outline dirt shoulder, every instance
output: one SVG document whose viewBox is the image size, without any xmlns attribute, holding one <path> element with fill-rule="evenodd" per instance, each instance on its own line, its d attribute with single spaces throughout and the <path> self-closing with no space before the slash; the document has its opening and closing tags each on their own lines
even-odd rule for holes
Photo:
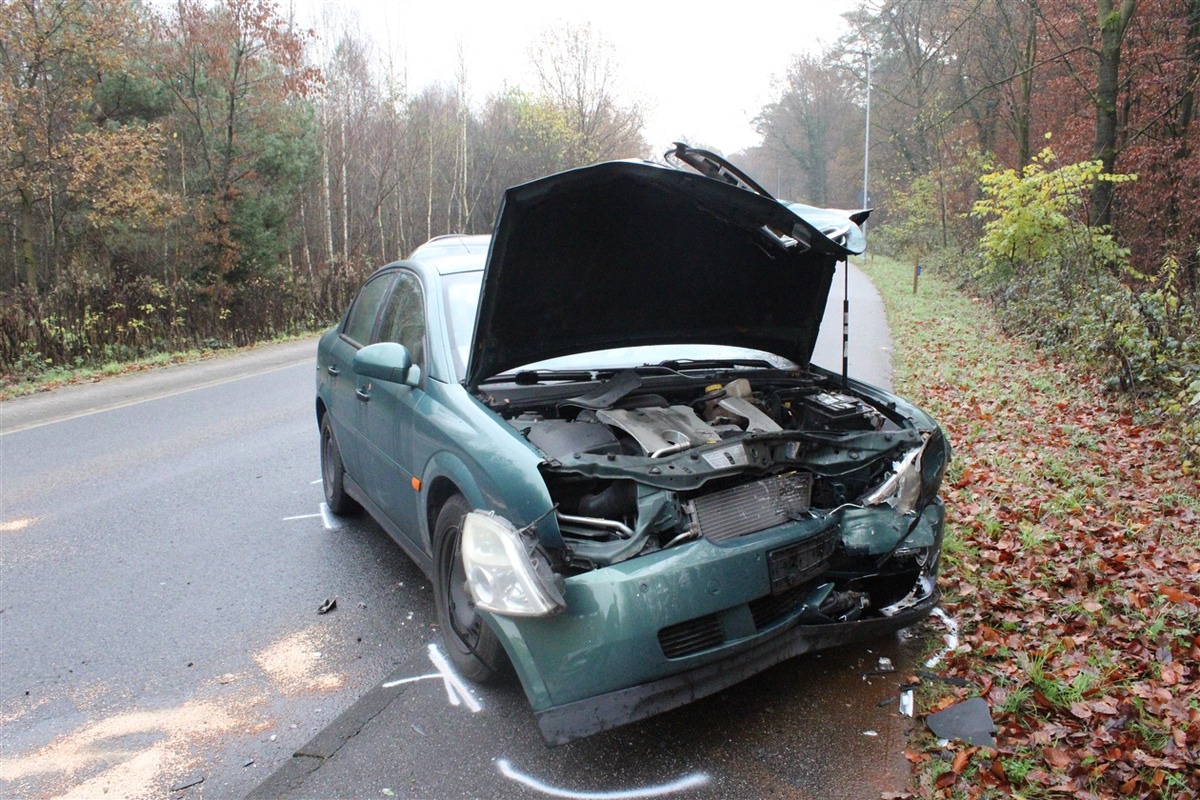
<svg viewBox="0 0 1200 800">
<path fill-rule="evenodd" d="M 961 645 L 940 668 L 943 675 L 970 683 L 961 688 L 926 679 L 918 712 L 931 713 L 967 697 L 983 696 L 997 727 L 996 749 L 924 739 L 908 753 L 914 765 L 914 793 L 936 797 L 1134 797 L 1197 798 L 1200 770 L 1200 481 L 1185 472 L 1178 434 L 1128 408 L 1077 367 L 1053 359 L 997 329 L 986 306 L 963 295 L 937 276 L 923 275 L 918 294 L 912 294 L 912 266 L 880 258 L 862 266 L 883 294 L 895 345 L 894 378 L 898 393 L 919 402 L 941 422 L 954 447 L 954 460 L 943 489 L 949 520 L 942 580 L 946 608 L 961 622 Z"/>
</svg>

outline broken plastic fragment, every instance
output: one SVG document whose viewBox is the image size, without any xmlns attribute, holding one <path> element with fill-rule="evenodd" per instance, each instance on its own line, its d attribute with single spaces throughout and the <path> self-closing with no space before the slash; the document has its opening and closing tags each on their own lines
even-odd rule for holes
<svg viewBox="0 0 1200 800">
<path fill-rule="evenodd" d="M 930 729 L 936 736 L 946 739 L 958 739 L 973 745 L 995 747 L 996 743 L 993 735 L 995 728 L 988 704 L 983 698 L 975 697 L 951 706 L 928 716 L 926 722 Z"/>
<path fill-rule="evenodd" d="M 320 615 L 326 614 L 335 609 L 337 605 L 337 598 L 335 597 L 330 599 L 326 599 L 318 608 L 316 612 Z"/>
<path fill-rule="evenodd" d="M 178 792 L 198 785 L 204 782 L 205 777 L 201 775 L 202 776 L 196 776 L 190 779 L 186 780 L 182 783 L 172 787 L 171 792 Z"/>
</svg>

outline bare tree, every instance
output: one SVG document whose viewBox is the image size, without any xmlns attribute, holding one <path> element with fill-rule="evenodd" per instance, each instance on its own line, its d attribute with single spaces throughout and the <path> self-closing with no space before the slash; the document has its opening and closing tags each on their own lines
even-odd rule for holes
<svg viewBox="0 0 1200 800">
<path fill-rule="evenodd" d="M 530 52 L 541 92 L 563 111 L 568 126 L 575 139 L 570 159 L 576 163 L 640 155 L 647 149 L 642 137 L 643 115 L 638 104 L 620 105 L 616 98 L 617 66 L 613 46 L 587 24 L 579 26 L 563 25 L 545 29 Z"/>
<path fill-rule="evenodd" d="M 765 107 L 755 121 L 758 132 L 763 136 L 764 148 L 776 156 L 777 184 L 786 175 L 790 180 L 794 174 L 801 182 L 803 200 L 823 206 L 834 202 L 846 204 L 849 199 L 844 191 L 838 194 L 835 187 L 846 185 L 845 175 L 838 175 L 834 182 L 832 173 L 840 154 L 853 148 L 861 154 L 861 109 L 857 104 L 853 85 L 846 73 L 830 63 L 825 55 L 802 55 L 795 58 L 782 85 L 779 99 Z"/>
</svg>

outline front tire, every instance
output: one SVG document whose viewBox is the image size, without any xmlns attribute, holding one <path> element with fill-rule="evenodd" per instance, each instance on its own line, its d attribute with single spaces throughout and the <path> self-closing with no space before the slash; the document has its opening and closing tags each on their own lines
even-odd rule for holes
<svg viewBox="0 0 1200 800">
<path fill-rule="evenodd" d="M 345 471 L 330 419 L 330 415 L 326 413 L 322 418 L 320 430 L 322 479 L 325 501 L 330 510 L 336 515 L 350 515 L 358 512 L 361 506 L 346 493 L 344 483 Z"/>
<path fill-rule="evenodd" d="M 467 678 L 480 683 L 490 682 L 506 670 L 508 663 L 504 649 L 494 632 L 477 611 L 467 583 L 461 552 L 461 531 L 463 519 L 470 509 L 462 495 L 455 495 L 446 501 L 438 514 L 434 534 L 435 575 L 434 588 L 438 619 L 444 644 L 455 667 Z"/>
</svg>

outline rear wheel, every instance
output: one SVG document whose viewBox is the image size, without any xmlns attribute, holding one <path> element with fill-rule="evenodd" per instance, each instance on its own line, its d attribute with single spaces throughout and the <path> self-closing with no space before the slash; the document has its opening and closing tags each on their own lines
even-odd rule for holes
<svg viewBox="0 0 1200 800">
<path fill-rule="evenodd" d="M 359 504 L 345 492 L 344 482 L 345 474 L 344 467 L 333 431 L 329 415 L 327 412 L 322 418 L 320 431 L 321 439 L 321 454 L 322 482 L 326 504 L 334 514 L 345 515 L 353 514 L 360 510 Z"/>
<path fill-rule="evenodd" d="M 434 530 L 435 570 L 435 595 L 438 618 L 444 644 L 454 665 L 465 677 L 478 682 L 488 682 L 507 669 L 507 655 L 495 634 L 478 612 L 468 586 L 461 553 L 461 533 L 463 518 L 470 509 L 462 495 L 455 495 L 446 501 L 438 515 Z"/>
</svg>

